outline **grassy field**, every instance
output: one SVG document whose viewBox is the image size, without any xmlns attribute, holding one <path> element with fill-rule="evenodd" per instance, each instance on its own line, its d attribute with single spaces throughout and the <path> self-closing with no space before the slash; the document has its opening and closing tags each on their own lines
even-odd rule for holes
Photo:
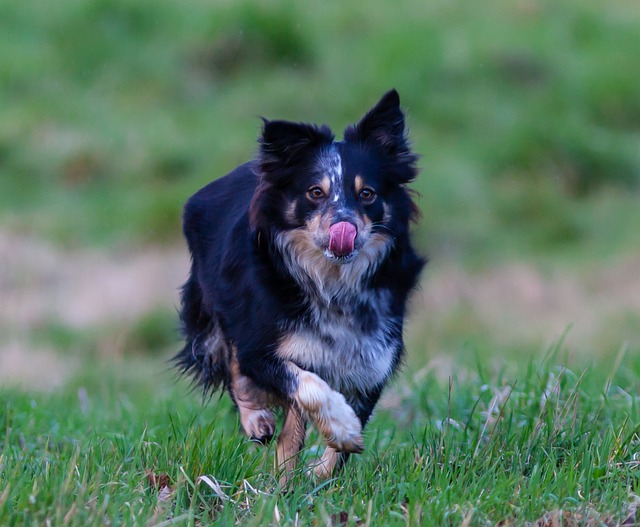
<svg viewBox="0 0 640 527">
<path fill-rule="evenodd" d="M 52 395 L 37 395 L 11 390 L 3 391 L 2 425 L 4 429 L 0 458 L 3 488 L 0 494 L 0 523 L 6 525 L 164 525 L 528 525 L 545 526 L 568 525 L 636 525 L 640 518 L 637 495 L 639 482 L 637 393 L 640 382 L 640 361 L 622 357 L 594 368 L 572 369 L 556 366 L 560 358 L 553 352 L 544 359 L 496 370 L 482 362 L 460 366 L 447 382 L 428 369 L 401 378 L 385 398 L 366 435 L 366 453 L 351 460 L 342 474 L 327 483 L 311 479 L 301 467 L 288 494 L 278 488 L 272 448 L 257 447 L 242 437 L 228 400 L 215 400 L 203 409 L 166 375 L 140 376 L 136 367 L 127 373 L 100 364 Z M 307 464 L 317 457 L 318 436 L 314 432 L 303 455 Z"/>
<path fill-rule="evenodd" d="M 0 477 L 0 525 L 231 525 L 640 526 L 640 446 L 638 396 L 640 389 L 640 88 L 638 42 L 640 4 L 631 1 L 539 0 L 352 2 L 297 3 L 292 1 L 58 0 L 51 2 L 0 2 Z M 386 394 L 366 434 L 366 449 L 334 481 L 316 482 L 301 470 L 288 494 L 278 489 L 271 448 L 258 448 L 243 437 L 229 400 L 215 398 L 207 404 L 170 370 L 166 361 L 177 348 L 176 291 L 185 277 L 187 259 L 180 235 L 180 208 L 190 193 L 253 156 L 261 116 L 327 123 L 337 131 L 357 119 L 391 86 L 399 89 L 423 172 L 415 186 L 424 218 L 415 231 L 416 243 L 432 260 L 413 303 L 406 368 Z M 308 464 L 319 454 L 319 437 L 312 431 L 303 457 Z"/>
</svg>

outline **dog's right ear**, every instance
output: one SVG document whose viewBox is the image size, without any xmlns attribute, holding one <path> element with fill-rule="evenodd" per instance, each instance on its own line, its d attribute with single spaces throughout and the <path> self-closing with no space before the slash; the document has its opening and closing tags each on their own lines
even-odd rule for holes
<svg viewBox="0 0 640 527">
<path fill-rule="evenodd" d="M 262 175 L 273 183 L 284 182 L 291 174 L 291 168 L 301 162 L 304 158 L 306 153 L 319 147 L 331 144 L 334 138 L 333 134 L 327 126 L 318 127 L 313 125 L 280 120 L 270 121 L 263 118 L 263 129 L 259 140 L 260 148 L 260 156 L 259 161 Z"/>
<path fill-rule="evenodd" d="M 307 161 L 316 154 L 319 149 L 330 145 L 335 137 L 327 126 L 317 126 L 280 120 L 270 121 L 263 118 L 263 127 L 259 141 L 260 149 L 258 157 L 258 182 L 250 205 L 249 216 L 251 228 L 255 231 L 265 228 L 269 223 L 266 218 L 270 216 L 269 209 L 278 209 L 279 201 L 273 198 L 300 173 L 300 165 Z"/>
</svg>

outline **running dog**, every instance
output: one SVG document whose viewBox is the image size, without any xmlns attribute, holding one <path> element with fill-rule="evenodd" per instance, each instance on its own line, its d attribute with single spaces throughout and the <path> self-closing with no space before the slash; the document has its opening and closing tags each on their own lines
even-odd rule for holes
<svg viewBox="0 0 640 527">
<path fill-rule="evenodd" d="M 180 317 L 186 344 L 174 359 L 178 367 L 209 392 L 226 388 L 239 411 L 242 426 L 249 437 L 263 444 L 272 438 L 276 428 L 273 409 L 284 408 L 285 419 L 277 444 L 277 461 L 287 478 L 304 443 L 307 421 L 316 426 L 328 446 L 314 470 L 319 477 L 328 477 L 343 465 L 349 454 L 364 450 L 362 432 L 388 380 L 400 366 L 404 350 L 403 330 L 408 298 L 426 261 L 412 247 L 408 226 L 419 214 L 407 185 L 417 176 L 417 157 L 409 146 L 398 93 L 392 89 L 356 124 L 346 128 L 343 141 L 336 141 L 329 127 L 277 120 L 264 120 L 257 158 L 207 185 L 189 199 L 184 209 L 183 229 L 191 254 L 191 273 L 182 290 Z"/>
</svg>

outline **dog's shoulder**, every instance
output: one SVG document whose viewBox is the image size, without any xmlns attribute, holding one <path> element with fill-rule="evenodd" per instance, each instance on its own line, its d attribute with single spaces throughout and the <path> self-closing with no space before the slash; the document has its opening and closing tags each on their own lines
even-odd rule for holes
<svg viewBox="0 0 640 527">
<path fill-rule="evenodd" d="M 195 261 L 220 252 L 231 243 L 246 242 L 245 238 L 249 235 L 244 233 L 248 228 L 248 212 L 249 204 L 257 183 L 257 179 L 254 162 L 249 162 L 238 167 L 225 176 L 208 184 L 195 193 L 187 202 L 183 211 L 183 232 Z"/>
<path fill-rule="evenodd" d="M 248 206 L 257 184 L 256 161 L 252 161 L 241 165 L 225 176 L 213 181 L 202 188 L 189 198 L 184 208 L 183 221 L 183 229 L 186 236 L 194 230 L 198 231 L 201 227 L 211 227 L 212 222 L 218 224 L 221 218 L 227 218 L 236 219 L 248 210 Z"/>
</svg>

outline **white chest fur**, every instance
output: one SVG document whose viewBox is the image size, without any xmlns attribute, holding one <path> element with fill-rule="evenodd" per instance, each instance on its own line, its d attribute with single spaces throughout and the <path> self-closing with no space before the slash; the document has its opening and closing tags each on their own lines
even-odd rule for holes
<svg viewBox="0 0 640 527">
<path fill-rule="evenodd" d="M 397 351 L 401 345 L 400 340 L 400 322 L 389 316 L 389 293 L 379 292 L 360 299 L 357 306 L 346 304 L 346 308 L 340 309 L 335 307 L 317 304 L 311 307 L 311 315 L 307 321 L 299 324 L 287 333 L 279 345 L 278 354 L 284 359 L 293 361 L 301 368 L 315 372 L 334 389 L 346 395 L 357 392 L 366 392 L 383 383 L 391 374 Z"/>
</svg>

